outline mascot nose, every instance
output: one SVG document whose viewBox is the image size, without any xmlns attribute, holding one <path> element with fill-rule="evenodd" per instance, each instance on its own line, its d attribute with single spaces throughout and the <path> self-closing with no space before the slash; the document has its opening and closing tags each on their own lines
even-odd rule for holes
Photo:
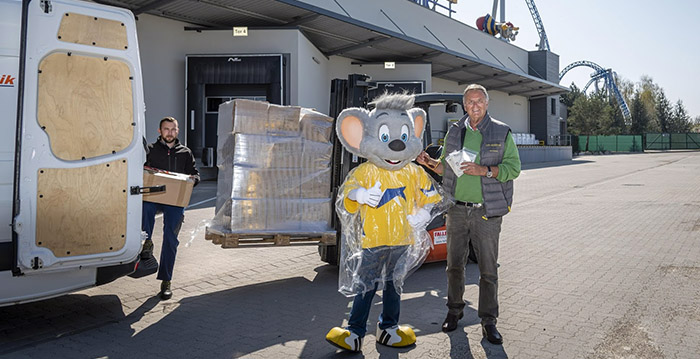
<svg viewBox="0 0 700 359">
<path fill-rule="evenodd" d="M 394 151 L 403 151 L 406 147 L 404 142 L 400 140 L 397 139 L 392 141 L 389 144 L 389 148 L 393 150 Z"/>
</svg>

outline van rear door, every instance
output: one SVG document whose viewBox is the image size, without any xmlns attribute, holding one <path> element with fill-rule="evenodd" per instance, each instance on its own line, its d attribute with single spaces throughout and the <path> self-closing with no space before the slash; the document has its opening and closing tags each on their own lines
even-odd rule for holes
<svg viewBox="0 0 700 359">
<path fill-rule="evenodd" d="M 17 269 L 27 275 L 49 271 L 93 268 L 127 263 L 135 260 L 141 245 L 141 195 L 131 193 L 131 188 L 142 186 L 144 110 L 141 74 L 134 16 L 130 11 L 82 1 L 33 0 L 29 3 L 26 24 L 26 54 L 19 54 L 25 65 L 21 116 L 20 161 L 14 165 L 20 176 L 16 190 L 19 195 L 19 205 L 14 222 L 17 245 Z"/>
<path fill-rule="evenodd" d="M 0 181 L 0 272 L 8 271 L 13 268 L 15 255 L 12 242 L 12 202 L 13 194 L 16 120 L 18 63 L 19 49 L 21 1 L 0 0 L 0 58 L 0 129 Z"/>
</svg>

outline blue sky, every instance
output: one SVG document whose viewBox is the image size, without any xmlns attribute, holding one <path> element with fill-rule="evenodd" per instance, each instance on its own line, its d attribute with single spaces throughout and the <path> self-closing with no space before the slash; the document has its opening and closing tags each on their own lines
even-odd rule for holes
<svg viewBox="0 0 700 359">
<path fill-rule="evenodd" d="M 647 75 L 663 88 L 670 101 L 675 103 L 678 99 L 682 100 L 691 117 L 700 116 L 700 34 L 698 26 L 700 11 L 700 2 L 675 0 L 670 1 L 626 0 L 613 1 L 593 0 L 582 1 L 562 0 L 535 0 L 547 34 L 551 50 L 560 56 L 560 70 L 574 61 L 583 60 L 591 61 L 605 68 L 611 68 L 621 76 L 633 82 L 639 82 L 642 75 Z M 506 20 L 521 28 L 514 44 L 526 50 L 536 50 L 539 37 L 525 0 L 508 0 L 506 4 Z M 477 18 L 491 12 L 493 4 L 492 0 L 460 0 L 453 8 L 458 12 L 452 16 L 474 28 Z M 587 67 L 578 67 L 566 73 L 561 84 L 567 86 L 574 82 L 581 88 L 588 82 L 593 71 Z"/>
</svg>

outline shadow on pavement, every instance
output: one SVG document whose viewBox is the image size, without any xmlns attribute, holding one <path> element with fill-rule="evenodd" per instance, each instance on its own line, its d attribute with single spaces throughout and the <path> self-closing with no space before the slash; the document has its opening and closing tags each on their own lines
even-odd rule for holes
<svg viewBox="0 0 700 359">
<path fill-rule="evenodd" d="M 157 304 L 157 300 L 148 300 L 137 310 L 129 316 L 125 316 L 120 299 L 115 295 L 104 295 L 90 296 L 78 294 L 72 294 L 36 302 L 0 308 L 0 317 L 2 321 L 0 325 L 0 355 L 11 353 L 29 347 L 61 338 L 81 333 L 115 323 L 132 323 Z"/>
<path fill-rule="evenodd" d="M 402 300 L 402 321 L 414 325 L 420 346 L 420 336 L 441 332 L 441 326 L 447 313 L 446 299 L 447 295 L 447 281 L 445 271 L 445 262 L 425 264 L 407 280 L 404 293 L 411 291 L 433 293 L 438 293 L 429 299 L 424 297 L 419 300 Z M 483 348 L 487 358 L 493 359 L 500 358 L 508 358 L 503 345 L 494 345 L 482 338 L 480 326 L 481 321 L 476 310 L 478 297 L 469 297 L 465 294 L 466 304 L 464 311 L 464 316 L 459 322 L 456 330 L 445 334 L 450 338 L 450 359 L 467 359 L 474 358 L 469 343 L 480 343 Z M 479 272 L 477 265 L 471 262 L 466 266 L 465 281 L 465 286 L 478 286 Z M 468 337 L 466 327 L 479 326 L 477 337 Z M 406 320 L 408 315 L 414 315 L 415 319 Z M 426 288 L 425 283 L 433 283 L 435 284 Z"/>
<path fill-rule="evenodd" d="M 264 351 L 272 346 L 275 353 L 283 356 L 309 358 L 329 357 L 342 358 L 364 358 L 363 353 L 349 353 L 338 350 L 325 341 L 325 335 L 331 327 L 342 325 L 348 316 L 352 299 L 337 293 L 337 268 L 323 265 L 316 268 L 317 275 L 311 280 L 305 277 L 296 277 L 252 285 L 160 303 L 157 297 L 152 297 L 126 317 L 119 298 L 111 295 L 101 296 L 70 295 L 45 301 L 0 309 L 0 315 L 3 319 L 0 343 L 0 354 L 12 352 L 75 334 L 90 331 L 60 346 L 80 346 L 69 350 L 79 352 L 81 356 L 119 358 L 150 357 L 227 358 L 245 356 Z M 446 280 L 443 262 L 426 264 L 405 281 L 402 305 L 401 323 L 414 327 L 419 341 L 415 346 L 399 349 L 382 346 L 375 342 L 374 329 L 381 310 L 381 296 L 375 297 L 364 345 L 366 349 L 375 348 L 380 358 L 398 358 L 400 354 L 420 348 L 422 336 L 440 332 L 445 313 Z M 476 311 L 467 305 L 458 329 L 447 334 L 450 338 L 452 358 L 472 358 L 464 327 L 480 323 Z M 475 285 L 479 279 L 477 265 L 469 264 L 467 272 L 467 285 Z M 484 346 L 489 358 L 507 357 L 504 352 L 498 353 L 487 342 Z"/>
</svg>

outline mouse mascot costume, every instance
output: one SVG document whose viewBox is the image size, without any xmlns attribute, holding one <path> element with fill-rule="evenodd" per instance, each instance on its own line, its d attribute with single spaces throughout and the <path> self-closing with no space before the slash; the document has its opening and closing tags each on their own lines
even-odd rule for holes
<svg viewBox="0 0 700 359">
<path fill-rule="evenodd" d="M 386 346 L 401 347 L 413 345 L 417 339 L 411 327 L 399 325 L 401 293 L 404 279 L 423 262 L 431 247 L 432 242 L 425 228 L 434 217 L 442 213 L 447 207 L 438 187 L 422 168 L 410 162 L 422 151 L 422 139 L 426 118 L 425 110 L 413 108 L 414 96 L 405 94 L 384 94 L 373 102 L 375 109 L 370 111 L 360 108 L 343 109 L 336 122 L 337 135 L 346 150 L 368 160 L 351 171 L 338 191 L 336 210 L 342 225 L 340 266 L 339 271 L 339 292 L 354 299 L 347 328 L 335 327 L 325 336 L 328 342 L 347 351 L 360 351 L 374 295 L 377 290 L 382 290 L 383 307 L 377 326 L 376 341 Z"/>
</svg>

